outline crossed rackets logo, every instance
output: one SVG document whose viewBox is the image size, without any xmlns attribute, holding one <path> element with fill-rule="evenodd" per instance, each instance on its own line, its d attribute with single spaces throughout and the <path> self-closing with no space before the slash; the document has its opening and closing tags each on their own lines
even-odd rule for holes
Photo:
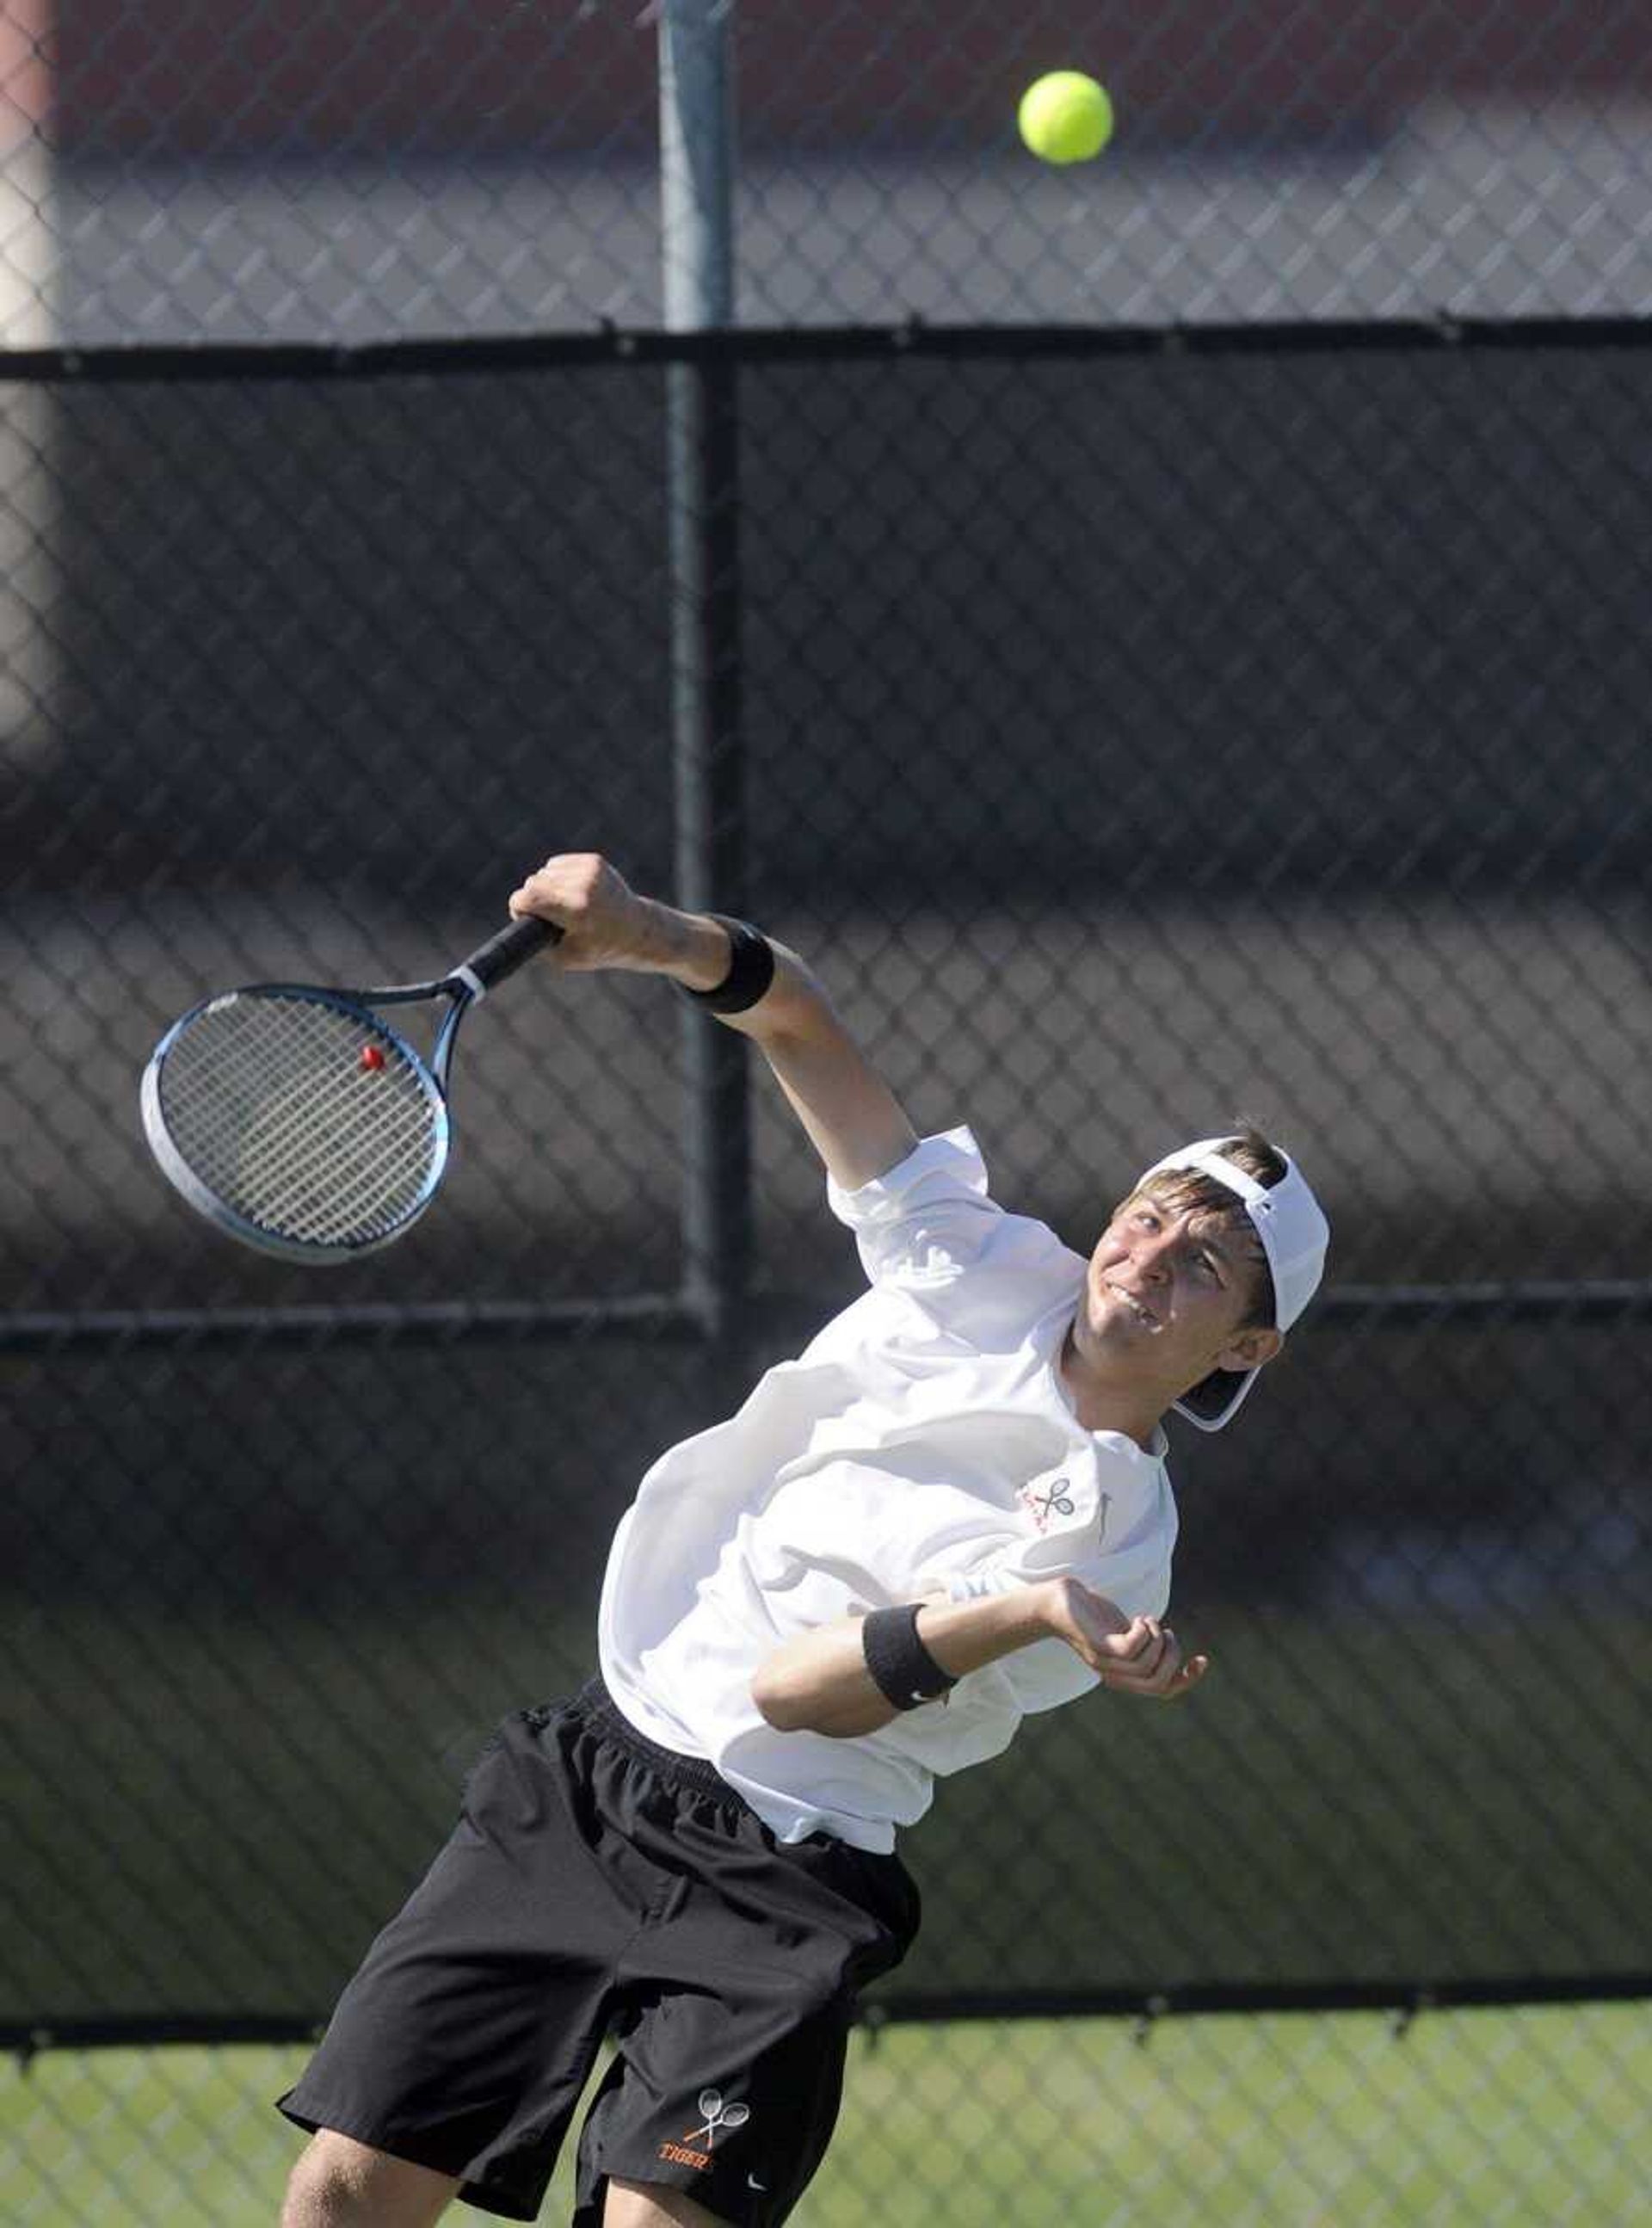
<svg viewBox="0 0 1652 2228">
<path fill-rule="evenodd" d="M 749 2106 L 743 2101 L 725 2101 L 720 2090 L 714 2087 L 702 2089 L 697 2100 L 697 2108 L 706 2117 L 703 2123 L 688 2133 L 682 2140 L 688 2144 L 698 2144 L 703 2137 L 707 2150 L 714 2149 L 716 2134 L 720 2129 L 731 2131 L 746 2124 L 751 2116 Z"/>
<path fill-rule="evenodd" d="M 1052 1510 L 1061 1516 L 1070 1516 L 1075 1513 L 1075 1505 L 1066 1490 L 1068 1481 L 1064 1477 L 1058 1477 L 1042 1495 L 1034 1494 L 1031 1497 L 1034 1513 L 1041 1525 L 1047 1521 Z"/>
<path fill-rule="evenodd" d="M 1047 1531 L 1053 1515 L 1068 1519 L 1077 1514 L 1077 1505 L 1070 1488 L 1070 1480 L 1065 1476 L 1056 1477 L 1041 1491 L 1029 1485 L 1020 1488 L 1020 1497 L 1032 1515 L 1040 1533 Z M 1098 1496 L 1099 1507 L 1096 1536 L 1098 1543 L 1105 1534 L 1111 1495 L 1104 1492 Z"/>
</svg>

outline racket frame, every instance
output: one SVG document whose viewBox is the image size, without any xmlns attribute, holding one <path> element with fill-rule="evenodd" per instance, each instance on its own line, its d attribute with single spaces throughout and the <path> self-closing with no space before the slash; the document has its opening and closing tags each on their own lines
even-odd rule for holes
<svg viewBox="0 0 1652 2228">
<path fill-rule="evenodd" d="M 445 1087 L 461 1005 L 456 1003 L 445 1018 L 432 1062 L 427 1063 L 411 1043 L 372 1011 L 367 1001 L 407 1002 L 434 994 L 442 985 L 407 987 L 387 993 L 326 990 L 312 985 L 272 983 L 247 985 L 202 1002 L 177 1019 L 158 1042 L 144 1072 L 140 1087 L 140 1111 L 145 1138 L 162 1171 L 188 1204 L 221 1231 L 264 1253 L 311 1266 L 340 1264 L 362 1258 L 396 1240 L 425 1212 L 445 1171 L 452 1137 Z M 388 1230 L 357 1243 L 321 1245 L 278 1233 L 240 1213 L 201 1179 L 175 1146 L 165 1123 L 162 1102 L 163 1073 L 167 1055 L 176 1040 L 201 1015 L 246 996 L 305 1002 L 331 1010 L 387 1042 L 411 1070 L 432 1113 L 431 1168 L 413 1201 Z"/>
<path fill-rule="evenodd" d="M 164 1175 L 189 1206 L 227 1234 L 266 1254 L 312 1266 L 340 1264 L 358 1259 L 399 1239 L 424 1213 L 445 1175 L 451 1149 L 451 1124 L 447 1103 L 453 1047 L 466 1010 L 542 948 L 560 940 L 560 930 L 535 917 L 514 920 L 445 976 L 421 983 L 363 989 L 329 989 L 310 984 L 269 983 L 242 986 L 200 1002 L 176 1020 L 162 1036 L 145 1066 L 140 1084 L 140 1114 L 147 1143 Z M 167 1054 L 175 1042 L 199 1015 L 240 997 L 268 997 L 307 1002 L 334 1011 L 388 1042 L 413 1072 L 432 1115 L 432 1151 L 430 1168 L 414 1200 L 387 1230 L 356 1243 L 321 1245 L 274 1232 L 237 1212 L 198 1177 L 173 1143 L 164 1120 L 161 1079 Z M 378 1007 L 431 1002 L 442 996 L 450 1002 L 428 1061 L 375 1010 Z"/>
</svg>

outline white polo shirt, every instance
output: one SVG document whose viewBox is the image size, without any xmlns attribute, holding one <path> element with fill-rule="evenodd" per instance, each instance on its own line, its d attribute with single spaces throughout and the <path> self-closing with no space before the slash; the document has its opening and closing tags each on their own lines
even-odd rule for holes
<svg viewBox="0 0 1652 2228">
<path fill-rule="evenodd" d="M 1072 1572 L 1131 1614 L 1164 1611 L 1177 1521 L 1161 1432 L 1148 1452 L 1124 1434 L 1085 1431 L 1060 1385 L 1057 1367 L 1086 1267 L 1047 1226 L 996 1206 L 973 1136 L 963 1128 L 926 1139 L 886 1175 L 849 1194 L 829 1183 L 831 1210 L 855 1232 L 870 1290 L 825 1327 L 798 1359 L 770 1369 L 735 1417 L 672 1448 L 648 1472 L 611 1546 L 599 1616 L 603 1678 L 626 1719 L 653 1741 L 713 1763 L 784 1842 L 821 1830 L 880 1853 L 930 1807 L 934 1779 L 1002 1752 L 1024 1716 L 1086 1693 L 1098 1680 L 1061 1640 L 1044 1640 L 964 1677 L 945 1700 L 903 1714 L 882 1732 L 848 1739 L 770 1728 L 752 1702 L 750 1682 L 759 1662 L 797 1632 L 941 1589 L 965 1599 Z"/>
</svg>

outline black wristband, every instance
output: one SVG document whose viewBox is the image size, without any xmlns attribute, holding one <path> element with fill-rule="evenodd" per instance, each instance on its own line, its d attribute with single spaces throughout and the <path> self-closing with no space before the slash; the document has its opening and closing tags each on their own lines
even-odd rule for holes
<svg viewBox="0 0 1652 2228">
<path fill-rule="evenodd" d="M 770 988 L 776 968 L 772 949 L 759 932 L 743 921 L 718 914 L 708 915 L 728 934 L 732 946 L 730 970 L 721 983 L 710 990 L 698 991 L 681 983 L 677 987 L 693 1002 L 715 1015 L 743 1012 L 756 1005 Z"/>
<path fill-rule="evenodd" d="M 958 1681 L 941 1668 L 917 1634 L 917 1622 L 922 1604 L 912 1604 L 870 1612 L 862 1621 L 862 1647 L 868 1673 L 884 1696 L 897 1711 L 905 1712 L 944 1695 Z"/>
</svg>

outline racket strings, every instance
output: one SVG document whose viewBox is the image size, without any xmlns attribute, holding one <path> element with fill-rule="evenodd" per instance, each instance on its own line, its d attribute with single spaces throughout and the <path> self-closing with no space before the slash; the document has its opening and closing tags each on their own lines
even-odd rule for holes
<svg viewBox="0 0 1652 2228">
<path fill-rule="evenodd" d="M 162 1113 L 174 1145 L 202 1181 L 235 1213 L 269 1232 L 318 1245 L 356 1246 L 386 1234 L 417 1207 L 424 1194 L 439 1153 L 439 1115 L 422 1075 L 393 1036 L 362 1015 L 311 996 L 240 993 L 214 1003 L 185 1029 L 168 1053 L 160 1080 Z M 363 1067 L 362 1055 L 367 1047 L 375 1047 L 383 1064 Z"/>
</svg>

